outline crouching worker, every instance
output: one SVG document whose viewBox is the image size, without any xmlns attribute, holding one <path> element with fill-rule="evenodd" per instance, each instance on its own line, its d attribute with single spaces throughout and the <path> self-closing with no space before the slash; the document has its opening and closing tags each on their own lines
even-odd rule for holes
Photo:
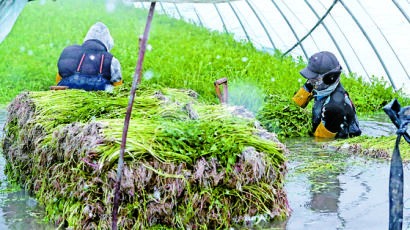
<svg viewBox="0 0 410 230">
<path fill-rule="evenodd" d="M 314 98 L 314 103 L 312 113 L 312 120 L 314 136 L 321 137 L 332 137 L 345 138 L 354 136 L 358 136 L 361 134 L 354 104 L 340 82 L 340 77 L 342 69 L 334 54 L 325 51 L 314 54 L 310 57 L 308 65 L 305 69 L 301 70 L 300 74 L 308 80 L 292 99 L 303 108 L 307 106 L 311 99 Z"/>
<path fill-rule="evenodd" d="M 58 61 L 58 73 L 56 79 L 56 84 L 59 86 L 66 86 L 70 89 L 83 89 L 87 91 L 94 91 L 101 90 L 112 91 L 114 86 L 122 85 L 121 65 L 118 60 L 109 52 L 114 47 L 114 42 L 106 25 L 100 22 L 98 22 L 90 28 L 86 36 L 82 45 L 72 45 L 65 48 L 62 52 Z"/>
</svg>

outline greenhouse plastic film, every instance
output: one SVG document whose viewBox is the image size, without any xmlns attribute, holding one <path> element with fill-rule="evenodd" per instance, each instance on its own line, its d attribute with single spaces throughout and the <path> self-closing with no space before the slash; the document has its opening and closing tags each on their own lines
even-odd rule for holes
<svg viewBox="0 0 410 230">
<path fill-rule="evenodd" d="M 310 31 L 334 2 L 334 7 L 314 31 L 290 53 L 294 58 L 301 56 L 307 63 L 307 57 L 317 52 L 325 50 L 333 52 L 341 63 L 346 74 L 355 73 L 368 81 L 372 81 L 372 76 L 385 80 L 408 94 L 410 93 L 410 46 L 408 42 L 410 35 L 410 25 L 407 20 L 410 7 L 406 1 L 384 1 L 380 0 L 369 2 L 355 0 L 351 1 L 337 1 L 329 0 L 325 1 L 313 0 L 279 1 L 263 0 L 259 1 L 239 1 L 217 4 L 217 9 L 211 4 L 175 4 L 163 3 L 164 7 L 170 16 L 176 17 L 176 6 L 184 19 L 199 25 L 199 17 L 202 25 L 212 30 L 224 31 L 224 23 L 228 32 L 233 33 L 236 40 L 248 40 L 253 43 L 256 48 L 273 53 L 275 47 L 284 53 Z"/>
</svg>

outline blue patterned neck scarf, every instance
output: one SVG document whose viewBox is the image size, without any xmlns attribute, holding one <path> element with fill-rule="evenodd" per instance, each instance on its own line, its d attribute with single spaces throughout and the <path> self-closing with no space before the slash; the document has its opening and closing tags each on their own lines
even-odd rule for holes
<svg viewBox="0 0 410 230">
<path fill-rule="evenodd" d="M 340 81 L 340 78 L 336 80 L 336 82 L 322 90 L 314 90 L 314 96 L 317 100 L 321 100 L 323 98 L 328 96 L 335 90 L 338 85 Z"/>
</svg>

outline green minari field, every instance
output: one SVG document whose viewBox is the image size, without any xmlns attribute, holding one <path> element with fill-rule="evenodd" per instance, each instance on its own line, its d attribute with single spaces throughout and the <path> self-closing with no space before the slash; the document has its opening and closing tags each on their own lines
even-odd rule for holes
<svg viewBox="0 0 410 230">
<path fill-rule="evenodd" d="M 297 91 L 304 82 L 299 72 L 306 65 L 301 58 L 294 60 L 289 56 L 282 59 L 279 51 L 273 56 L 257 50 L 249 43 L 235 41 L 232 35 L 219 33 L 156 13 L 154 19 L 148 43 L 152 48 L 146 55 L 143 68 L 145 75 L 142 84 L 155 85 L 176 88 L 189 88 L 198 92 L 203 102 L 218 103 L 212 82 L 222 77 L 228 77 L 230 88 L 230 101 L 234 104 L 244 105 L 255 113 L 263 107 L 264 98 L 272 94 L 288 99 Z M 146 21 L 147 11 L 119 4 L 113 13 L 106 12 L 104 1 L 75 1 L 47 1 L 42 4 L 38 1 L 28 3 L 16 23 L 11 33 L 0 46 L 0 56 L 2 61 L 0 65 L 0 105 L 8 104 L 19 92 L 26 90 L 34 91 L 47 90 L 49 86 L 54 85 L 58 58 L 64 47 L 74 44 L 81 44 L 90 26 L 99 21 L 103 22 L 109 27 L 115 42 L 112 52 L 121 63 L 124 81 L 130 83 L 137 59 L 138 51 L 138 36 L 142 34 Z M 391 87 L 386 88 L 386 82 L 375 81 L 371 84 L 366 83 L 359 77 L 344 77 L 342 81 L 360 112 L 369 112 L 378 111 L 394 97 L 398 97 L 400 93 L 393 93 Z M 410 100 L 402 98 L 406 103 Z"/>
</svg>

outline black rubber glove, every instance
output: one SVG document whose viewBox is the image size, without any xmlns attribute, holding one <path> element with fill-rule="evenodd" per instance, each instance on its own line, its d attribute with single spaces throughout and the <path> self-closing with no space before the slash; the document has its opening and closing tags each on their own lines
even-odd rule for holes
<svg viewBox="0 0 410 230">
<path fill-rule="evenodd" d="M 307 82 L 304 84 L 304 86 L 310 94 L 311 91 L 312 93 L 312 91 L 314 87 L 309 81 L 305 81 Z"/>
<path fill-rule="evenodd" d="M 331 132 L 336 133 L 340 131 L 342 123 L 347 120 L 347 115 L 343 107 L 343 106 L 331 104 L 328 104 L 323 107 L 322 112 L 322 120 L 324 124 L 325 128 Z"/>
</svg>

